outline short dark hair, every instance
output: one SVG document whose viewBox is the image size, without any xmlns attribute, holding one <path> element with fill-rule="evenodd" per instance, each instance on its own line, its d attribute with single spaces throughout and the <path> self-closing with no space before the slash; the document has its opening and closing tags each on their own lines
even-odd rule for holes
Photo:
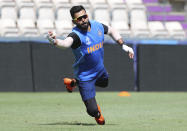
<svg viewBox="0 0 187 131">
<path fill-rule="evenodd" d="M 85 10 L 86 13 L 86 11 L 84 7 L 81 5 L 77 5 L 79 6 L 73 6 L 70 10 L 71 17 L 74 19 L 74 14 L 82 10 Z"/>
</svg>

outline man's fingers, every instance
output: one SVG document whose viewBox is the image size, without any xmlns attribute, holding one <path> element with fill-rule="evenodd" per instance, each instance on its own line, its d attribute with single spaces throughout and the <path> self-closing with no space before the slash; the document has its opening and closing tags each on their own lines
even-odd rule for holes
<svg viewBox="0 0 187 131">
<path fill-rule="evenodd" d="M 52 38 L 56 38 L 56 34 L 53 32 L 52 31 L 48 31 L 48 33 Z"/>
<path fill-rule="evenodd" d="M 56 39 L 56 36 L 53 34 L 51 37 L 54 39 Z"/>
<path fill-rule="evenodd" d="M 56 33 L 55 32 L 49 31 L 48 33 L 50 36 L 51 37 L 54 39 L 56 39 Z"/>
<path fill-rule="evenodd" d="M 129 53 L 129 56 L 132 60 L 134 56 L 134 54 L 133 53 Z"/>
<path fill-rule="evenodd" d="M 129 57 L 131 60 L 131 53 L 129 53 Z"/>
</svg>

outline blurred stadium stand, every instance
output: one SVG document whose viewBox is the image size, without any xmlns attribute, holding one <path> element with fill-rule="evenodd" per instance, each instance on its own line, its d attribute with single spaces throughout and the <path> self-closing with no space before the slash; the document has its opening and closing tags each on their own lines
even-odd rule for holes
<svg viewBox="0 0 187 131">
<path fill-rule="evenodd" d="M 114 27 L 126 38 L 144 38 L 148 39 L 152 38 L 157 39 L 176 39 L 183 40 L 187 38 L 187 20 L 186 16 L 187 8 L 187 2 L 184 0 L 1 0 L 0 3 L 0 18 L 1 32 L 0 37 L 42 37 L 49 30 L 56 31 L 58 36 L 66 36 L 71 30 L 73 26 L 70 15 L 69 10 L 73 5 L 81 4 L 84 5 L 89 15 L 90 19 L 94 19 L 99 21 L 107 25 L 110 25 Z"/>
<path fill-rule="evenodd" d="M 132 46 L 135 52 L 135 57 L 133 62 L 128 59 L 123 59 L 129 57 L 121 50 L 119 46 L 105 45 L 105 64 L 107 69 L 110 73 L 111 82 L 109 87 L 115 87 L 108 90 L 124 90 L 120 85 L 126 84 L 125 90 L 162 91 L 187 91 L 186 85 L 187 85 L 186 77 L 187 68 L 186 54 L 187 36 L 187 0 L 0 0 L 0 62 L 0 80 L 1 86 L 0 91 L 52 91 L 65 90 L 58 88 L 62 85 L 61 80 L 61 76 L 65 77 L 67 75 L 72 76 L 72 71 L 71 66 L 73 60 L 72 55 L 68 50 L 63 52 L 57 48 L 53 48 L 45 38 L 45 34 L 50 30 L 55 31 L 58 37 L 64 37 L 71 32 L 73 26 L 71 17 L 69 11 L 73 5 L 82 5 L 85 7 L 90 19 L 96 20 L 108 25 L 112 26 L 118 30 L 125 40 L 128 45 Z M 105 36 L 105 44 L 116 44 L 110 37 Z M 118 78 L 119 75 L 123 77 Z M 65 64 L 63 63 L 68 60 Z"/>
</svg>

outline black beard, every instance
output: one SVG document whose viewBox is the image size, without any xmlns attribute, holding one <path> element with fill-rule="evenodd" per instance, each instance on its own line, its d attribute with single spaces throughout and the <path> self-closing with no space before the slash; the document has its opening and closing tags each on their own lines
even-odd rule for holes
<svg viewBox="0 0 187 131">
<path fill-rule="evenodd" d="M 80 30 L 87 31 L 88 30 L 89 22 L 87 23 L 86 24 L 84 23 L 81 25 L 80 24 L 77 24 L 77 26 Z M 84 25 L 85 24 L 85 25 Z"/>
</svg>

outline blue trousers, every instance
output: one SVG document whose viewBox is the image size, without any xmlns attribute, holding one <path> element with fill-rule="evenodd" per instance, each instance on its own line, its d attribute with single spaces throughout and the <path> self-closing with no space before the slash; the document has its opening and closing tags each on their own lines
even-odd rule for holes
<svg viewBox="0 0 187 131">
<path fill-rule="evenodd" d="M 81 95 L 83 101 L 85 101 L 89 99 L 94 98 L 96 95 L 95 86 L 103 87 L 107 87 L 108 85 L 108 74 L 104 68 L 98 75 L 95 79 L 88 81 L 79 81 L 79 91 Z"/>
</svg>

